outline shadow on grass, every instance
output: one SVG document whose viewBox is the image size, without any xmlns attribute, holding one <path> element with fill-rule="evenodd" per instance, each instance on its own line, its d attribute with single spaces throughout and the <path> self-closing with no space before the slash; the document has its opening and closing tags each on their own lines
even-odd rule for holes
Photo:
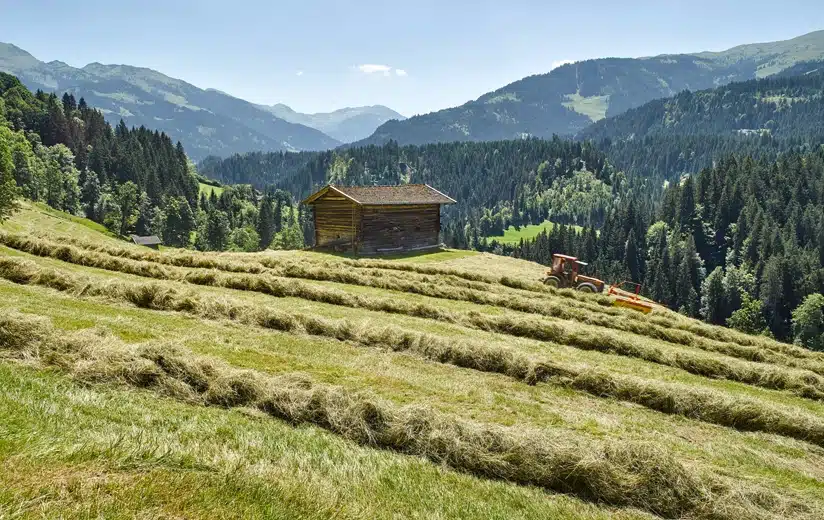
<svg viewBox="0 0 824 520">
<path fill-rule="evenodd" d="M 429 250 L 400 253 L 361 255 L 355 254 L 351 252 L 340 252 L 327 249 L 316 249 L 310 248 L 306 250 L 312 252 L 319 254 L 355 260 L 360 259 L 399 260 L 424 263 L 425 262 L 436 262 L 445 261 L 462 258 L 479 254 L 474 251 L 443 248 Z"/>
</svg>

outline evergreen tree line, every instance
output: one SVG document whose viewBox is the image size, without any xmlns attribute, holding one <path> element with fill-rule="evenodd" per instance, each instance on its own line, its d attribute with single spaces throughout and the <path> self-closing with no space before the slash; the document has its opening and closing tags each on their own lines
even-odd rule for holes
<svg viewBox="0 0 824 520">
<path fill-rule="evenodd" d="M 211 158 L 198 165 L 202 174 L 229 183 L 248 183 L 260 189 L 271 185 L 302 198 L 326 184 L 351 185 L 390 185 L 408 183 L 426 183 L 456 199 L 458 204 L 444 208 L 445 243 L 458 247 L 464 245 L 464 227 L 468 223 L 484 237 L 499 234 L 509 226 L 539 223 L 549 218 L 559 222 L 601 226 L 613 199 L 615 187 L 623 184 L 625 177 L 610 166 L 603 154 L 590 144 L 554 138 L 549 140 L 533 139 L 493 142 L 448 143 L 402 147 L 393 141 L 381 146 L 368 146 L 322 152 L 280 152 L 237 155 L 224 160 Z"/>
<path fill-rule="evenodd" d="M 591 263 L 589 272 L 610 282 L 625 280 L 643 283 L 643 294 L 687 315 L 753 333 L 766 333 L 784 341 L 793 339 L 806 346 L 824 349 L 824 252 L 824 150 L 805 153 L 788 153 L 775 160 L 730 156 L 710 168 L 671 184 L 664 192 L 660 204 L 651 204 L 629 194 L 608 215 L 600 231 L 558 226 L 532 240 L 512 246 L 480 240 L 477 248 L 549 264 L 553 253 L 574 254 Z"/>
<path fill-rule="evenodd" d="M 198 177 L 181 144 L 175 144 L 167 135 L 141 127 L 129 129 L 122 120 L 114 129 L 105 121 L 102 113 L 89 107 L 82 97 L 78 102 L 70 92 L 60 97 L 40 91 L 32 94 L 15 77 L 0 73 L 0 171 L 3 183 L 0 204 L 7 216 L 16 197 L 22 196 L 74 215 L 82 215 L 105 226 L 119 236 L 156 234 L 166 245 L 215 250 L 258 250 L 271 245 L 297 247 L 303 246 L 304 223 L 291 197 L 284 192 L 271 192 L 264 195 L 248 186 L 226 188 L 219 196 L 199 197 Z"/>
</svg>

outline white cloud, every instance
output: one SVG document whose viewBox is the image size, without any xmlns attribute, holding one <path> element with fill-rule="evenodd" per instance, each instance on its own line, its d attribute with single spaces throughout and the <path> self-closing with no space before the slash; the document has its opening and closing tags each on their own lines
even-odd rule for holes
<svg viewBox="0 0 824 520">
<path fill-rule="evenodd" d="M 573 60 L 563 59 L 565 60 L 561 60 L 553 61 L 551 65 L 551 70 L 567 64 L 571 64 L 576 62 Z"/>
<path fill-rule="evenodd" d="M 390 66 L 377 64 L 363 64 L 355 67 L 362 72 L 366 74 L 382 73 L 387 77 L 392 69 Z"/>
<path fill-rule="evenodd" d="M 296 75 L 298 76 L 302 76 L 304 73 L 304 71 L 300 70 L 298 71 L 297 71 Z"/>
<path fill-rule="evenodd" d="M 403 77 L 408 76 L 408 74 L 406 70 L 402 69 L 395 69 L 395 75 Z"/>
</svg>

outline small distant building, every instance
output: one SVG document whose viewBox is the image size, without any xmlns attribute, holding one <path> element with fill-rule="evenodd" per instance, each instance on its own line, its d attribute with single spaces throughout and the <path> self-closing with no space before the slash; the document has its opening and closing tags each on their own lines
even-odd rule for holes
<svg viewBox="0 0 824 520">
<path fill-rule="evenodd" d="M 394 186 L 359 186 L 347 187 L 328 185 L 307 198 L 302 203 L 314 207 L 315 247 L 350 251 L 360 254 L 375 254 L 420 251 L 439 248 L 440 244 L 439 234 L 441 229 L 440 210 L 442 205 L 455 204 L 455 200 L 426 184 L 409 184 Z"/>
<path fill-rule="evenodd" d="M 131 238 L 135 244 L 151 248 L 152 249 L 158 249 L 162 242 L 160 238 L 154 235 L 150 236 L 146 236 L 130 235 Z"/>
</svg>

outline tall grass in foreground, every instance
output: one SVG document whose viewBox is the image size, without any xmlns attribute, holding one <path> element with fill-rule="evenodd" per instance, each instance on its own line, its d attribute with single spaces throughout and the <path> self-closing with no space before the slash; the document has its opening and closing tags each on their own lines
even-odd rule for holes
<svg viewBox="0 0 824 520">
<path fill-rule="evenodd" d="M 422 406 L 397 407 L 364 394 L 355 394 L 338 387 L 314 383 L 304 375 L 290 374 L 275 377 L 248 370 L 238 370 L 216 360 L 197 356 L 181 348 L 157 343 L 129 346 L 111 337 L 91 330 L 67 334 L 54 331 L 44 320 L 17 314 L 0 316 L 0 354 L 14 358 L 25 358 L 58 369 L 85 383 L 115 383 L 146 389 L 195 404 L 225 407 L 249 406 L 293 424 L 313 424 L 360 444 L 421 457 L 482 478 L 499 479 L 577 496 L 584 500 L 612 506 L 637 508 L 667 518 L 725 519 L 748 518 L 772 518 L 785 515 L 813 518 L 817 512 L 809 505 L 755 486 L 721 479 L 687 468 L 667 451 L 648 444 L 574 440 L 568 441 L 552 438 L 537 430 L 494 427 L 455 418 Z"/>
<path fill-rule="evenodd" d="M 824 421 L 808 414 L 793 412 L 750 399 L 726 396 L 720 392 L 697 390 L 687 386 L 648 381 L 640 378 L 615 376 L 609 373 L 545 359 L 533 359 L 507 348 L 479 343 L 447 341 L 435 335 L 408 331 L 397 327 L 373 327 L 344 320 L 328 320 L 297 313 L 287 313 L 264 309 L 226 299 L 216 300 L 155 283 L 131 284 L 120 282 L 96 283 L 58 271 L 41 269 L 28 261 L 0 259 L 0 276 L 19 283 L 39 284 L 87 297 L 100 296 L 150 309 L 182 312 L 209 319 L 227 319 L 265 328 L 296 334 L 306 334 L 352 342 L 362 346 L 409 353 L 427 360 L 485 372 L 502 374 L 530 384 L 544 382 L 585 392 L 597 397 L 618 399 L 638 404 L 653 410 L 729 427 L 744 431 L 757 431 L 785 436 L 824 446 Z"/>
<path fill-rule="evenodd" d="M 304 283 L 296 280 L 285 280 L 270 276 L 224 273 L 213 270 L 190 271 L 179 268 L 87 251 L 74 247 L 0 234 L 0 241 L 5 240 L 25 251 L 42 256 L 52 257 L 80 265 L 164 280 L 177 280 L 200 285 L 258 292 L 277 297 L 294 297 L 335 305 L 437 320 L 486 331 L 558 343 L 586 350 L 637 358 L 654 363 L 678 368 L 701 376 L 725 379 L 765 388 L 790 391 L 804 398 L 824 401 L 824 379 L 815 372 L 824 372 L 824 366 L 811 360 L 803 364 L 803 369 L 790 370 L 801 365 L 798 361 L 769 352 L 760 354 L 760 362 L 768 359 L 789 368 L 736 361 L 732 359 L 720 359 L 687 351 L 669 351 L 642 341 L 634 341 L 607 330 L 598 330 L 597 334 L 561 321 L 535 316 L 494 316 L 473 312 L 447 311 L 435 305 L 359 295 Z M 723 354 L 735 354 L 734 350 L 722 350 Z"/>
<path fill-rule="evenodd" d="M 565 319 L 628 332 L 756 362 L 767 362 L 808 369 L 824 376 L 824 363 L 810 363 L 811 359 L 824 360 L 824 356 L 805 349 L 682 318 L 671 313 L 657 312 L 649 316 L 604 305 L 612 300 L 601 295 L 584 295 L 569 289 L 556 290 L 551 288 L 529 297 L 510 291 L 507 286 L 486 282 L 468 281 L 454 275 L 420 275 L 412 271 L 395 270 L 396 276 L 387 277 L 385 271 L 373 266 L 370 260 L 359 271 L 341 269 L 340 263 L 303 261 L 290 262 L 259 255 L 224 253 L 161 253 L 93 243 L 69 236 L 68 241 L 88 251 L 100 252 L 112 256 L 181 267 L 216 269 L 232 273 L 267 274 L 282 277 L 329 281 L 405 292 L 443 299 L 469 302 Z M 46 256 L 54 256 L 54 248 L 66 245 L 42 240 L 35 241 L 26 236 L 0 233 L 0 242 L 4 241 L 11 247 Z M 574 305 L 561 303 L 557 297 L 576 300 Z M 399 275 L 411 273 L 415 276 L 407 279 Z M 377 261 L 380 266 L 387 261 Z"/>
</svg>

